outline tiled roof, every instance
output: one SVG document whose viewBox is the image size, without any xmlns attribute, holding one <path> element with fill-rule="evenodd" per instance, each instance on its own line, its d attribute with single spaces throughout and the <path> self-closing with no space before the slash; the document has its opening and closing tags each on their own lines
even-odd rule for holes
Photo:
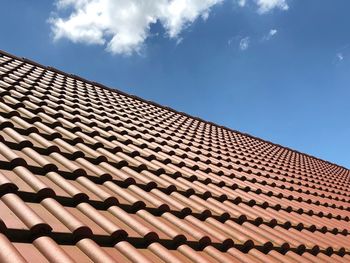
<svg viewBox="0 0 350 263">
<path fill-rule="evenodd" d="M 0 262 L 169 262 L 350 262 L 350 171 L 345 168 L 187 115 L 105 87 L 0 51 Z"/>
</svg>

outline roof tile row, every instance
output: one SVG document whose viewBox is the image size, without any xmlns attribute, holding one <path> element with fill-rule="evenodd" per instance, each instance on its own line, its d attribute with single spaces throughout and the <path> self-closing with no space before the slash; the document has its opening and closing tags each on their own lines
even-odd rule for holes
<svg viewBox="0 0 350 263">
<path fill-rule="evenodd" d="M 0 262 L 116 262 L 350 262 L 350 219 L 349 170 L 344 168 L 171 110 L 56 70 L 0 52 Z"/>
</svg>

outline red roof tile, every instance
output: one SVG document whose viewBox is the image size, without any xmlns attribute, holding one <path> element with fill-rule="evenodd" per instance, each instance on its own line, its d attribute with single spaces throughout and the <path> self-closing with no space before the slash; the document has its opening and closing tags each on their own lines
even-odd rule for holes
<svg viewBox="0 0 350 263">
<path fill-rule="evenodd" d="M 350 170 L 316 158 L 173 110 L 74 76 L 0 51 L 0 262 L 223 262 L 350 262 Z"/>
</svg>

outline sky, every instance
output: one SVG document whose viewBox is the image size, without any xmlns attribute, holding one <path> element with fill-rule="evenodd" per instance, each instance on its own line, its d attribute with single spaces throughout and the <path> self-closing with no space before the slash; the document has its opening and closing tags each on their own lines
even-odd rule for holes
<svg viewBox="0 0 350 263">
<path fill-rule="evenodd" d="M 320 158 L 350 168 L 350 15 L 350 0 L 178 0 L 58 0 L 54 1 L 0 0 L 1 7 L 0 26 L 0 49 L 21 57 L 25 57 L 47 65 L 161 104 L 189 114 Z"/>
</svg>

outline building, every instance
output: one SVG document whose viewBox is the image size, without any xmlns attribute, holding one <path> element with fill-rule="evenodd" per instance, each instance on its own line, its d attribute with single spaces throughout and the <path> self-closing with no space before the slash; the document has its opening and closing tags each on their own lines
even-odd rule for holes
<svg viewBox="0 0 350 263">
<path fill-rule="evenodd" d="M 143 262 L 350 262 L 350 190 L 350 171 L 345 168 L 227 128 L 213 124 L 83 79 L 0 51 L 0 262 Z"/>
</svg>

